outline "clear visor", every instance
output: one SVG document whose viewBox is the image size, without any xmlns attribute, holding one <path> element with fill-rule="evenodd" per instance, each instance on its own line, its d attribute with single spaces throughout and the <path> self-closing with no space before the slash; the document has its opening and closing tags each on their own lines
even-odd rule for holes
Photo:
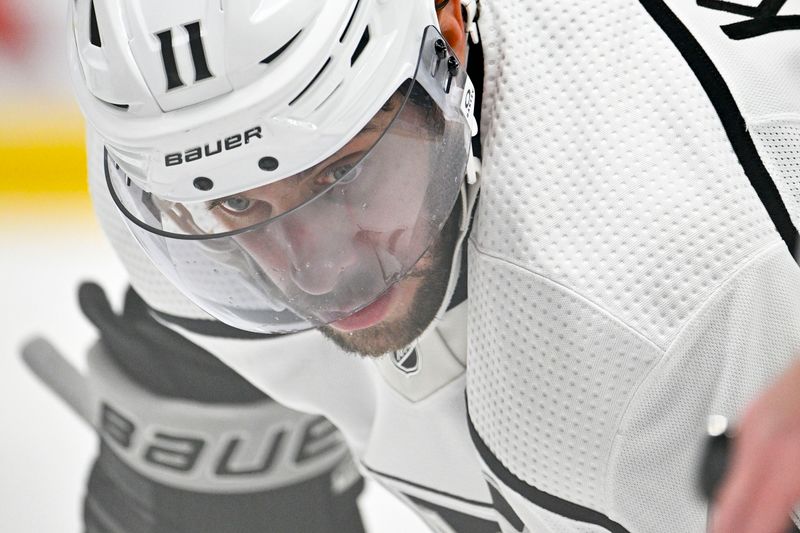
<svg viewBox="0 0 800 533">
<path fill-rule="evenodd" d="M 267 185 L 205 202 L 183 203 L 158 198 L 138 187 L 123 171 L 107 149 L 105 155 L 106 178 L 114 200 L 129 220 L 133 233 L 157 267 L 203 309 L 224 322 L 243 329 L 268 333 L 294 331 L 342 320 L 370 304 L 408 273 L 438 236 L 458 196 L 469 156 L 470 130 L 462 108 L 466 75 L 459 69 L 454 75 L 435 43 L 441 38 L 435 30 L 427 32 L 415 79 L 403 83 L 368 124 L 339 151 L 322 162 L 298 174 Z"/>
</svg>

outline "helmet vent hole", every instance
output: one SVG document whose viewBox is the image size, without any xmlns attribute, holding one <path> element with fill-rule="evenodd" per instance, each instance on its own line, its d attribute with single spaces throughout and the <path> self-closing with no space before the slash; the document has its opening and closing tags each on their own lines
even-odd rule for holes
<svg viewBox="0 0 800 533">
<path fill-rule="evenodd" d="M 277 159 L 271 156 L 267 156 L 260 159 L 258 163 L 259 168 L 264 171 L 273 171 L 277 169 L 279 165 L 279 163 Z"/>
<path fill-rule="evenodd" d="M 260 63 L 265 64 L 269 64 L 278 58 L 299 36 L 303 32 L 300 30 L 287 42 L 283 45 L 277 50 L 261 61 Z"/>
<path fill-rule="evenodd" d="M 212 180 L 206 177 L 198 177 L 194 179 L 193 184 L 195 188 L 201 191 L 208 191 L 212 189 L 214 185 Z"/>
<path fill-rule="evenodd" d="M 323 73 L 330 63 L 332 59 L 329 57 L 325 63 L 319 71 L 309 83 L 289 104 L 290 106 L 295 104 L 314 84 L 319 78 Z"/>
<path fill-rule="evenodd" d="M 128 111 L 130 106 L 127 104 L 121 104 L 109 102 L 98 98 L 97 100 L 108 106 L 124 111 Z"/>
<path fill-rule="evenodd" d="M 95 7 L 94 0 L 90 4 L 90 40 L 91 44 L 97 47 L 102 47 L 102 43 L 100 35 L 99 30 Z"/>
<path fill-rule="evenodd" d="M 351 58 L 351 66 L 353 66 L 364 50 L 369 42 L 370 36 L 369 27 L 367 26 L 358 44 L 355 49 L 353 54 Z"/>
<path fill-rule="evenodd" d="M 348 31 L 358 11 L 360 0 L 356 0 L 353 11 L 339 39 L 340 43 L 344 41 L 346 37 Z"/>
</svg>

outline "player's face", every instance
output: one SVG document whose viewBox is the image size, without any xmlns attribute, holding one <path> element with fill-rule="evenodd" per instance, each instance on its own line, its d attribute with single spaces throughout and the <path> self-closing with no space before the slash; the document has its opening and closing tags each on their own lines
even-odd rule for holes
<svg viewBox="0 0 800 533">
<path fill-rule="evenodd" d="M 320 328 L 325 335 L 345 350 L 367 356 L 378 356 L 405 347 L 416 339 L 431 323 L 443 302 L 449 279 L 458 232 L 460 211 L 455 209 L 434 243 L 408 273 L 375 301 L 348 317 Z M 233 210 L 224 217 L 255 202 L 262 202 L 276 213 L 289 211 L 301 203 L 303 198 L 334 183 L 337 174 L 346 172 L 352 160 L 374 143 L 394 115 L 393 106 L 400 103 L 390 101 L 368 126 L 341 151 L 315 168 L 325 172 L 309 172 L 256 190 L 251 198 L 234 199 Z M 424 206 L 408 205 L 408 223 L 394 228 L 383 228 L 379 231 L 361 231 L 349 237 L 350 245 L 371 247 L 379 257 L 382 250 L 391 250 L 414 238 L 411 221 Z M 294 261 L 298 264 L 288 265 L 295 278 L 291 281 L 307 293 L 325 294 L 347 281 L 340 273 L 348 269 L 348 264 L 331 265 L 335 274 L 327 278 L 302 277 L 304 265 L 311 261 Z M 466 55 L 466 43 L 459 2 L 453 2 L 437 11 L 442 32 L 461 60 Z M 240 242 L 265 270 L 286 272 L 289 256 L 262 240 L 258 243 L 253 235 L 240 237 L 251 242 Z M 344 257 L 341 250 L 329 250 L 340 239 L 326 238 L 325 232 L 314 232 L 295 227 L 295 242 L 292 246 L 293 253 L 304 250 L 314 250 L 324 253 L 319 259 L 325 261 L 326 244 L 329 257 Z M 425 172 L 424 163 L 429 154 L 409 153 L 405 161 L 407 167 L 386 169 L 393 172 L 404 172 L 410 181 Z M 364 203 L 379 221 L 382 213 L 381 200 L 386 190 L 374 192 Z M 327 223 L 320 219 L 316 227 L 337 228 L 335 217 Z M 389 195 L 385 205 L 396 211 Z M 278 277 L 271 280 L 280 287 L 284 280 Z M 229 218 L 231 229 L 241 224 Z M 357 280 L 357 275 L 350 278 L 350 282 Z M 263 220 L 264 214 L 255 217 Z"/>
<path fill-rule="evenodd" d="M 402 119 L 394 122 L 390 151 L 402 152 L 403 157 L 374 158 L 378 165 L 370 170 L 380 176 L 402 176 L 401 180 L 373 180 L 375 186 L 360 187 L 356 193 L 337 183 L 370 148 L 396 115 L 403 100 L 399 94 L 390 100 L 362 132 L 337 153 L 306 172 L 241 194 L 214 202 L 210 213 L 229 230 L 248 226 L 259 220 L 280 216 L 303 204 L 305 200 L 324 192 L 312 209 L 300 208 L 309 212 L 309 216 L 280 218 L 266 230 L 243 233 L 235 239 L 290 301 L 293 294 L 316 297 L 322 303 L 329 295 L 336 294 L 338 299 L 352 287 L 375 285 L 382 272 L 396 271 L 396 257 L 403 257 L 408 249 L 418 249 L 426 237 L 415 226 L 426 209 L 423 196 L 404 194 L 395 188 L 381 186 L 387 181 L 418 190 L 425 190 L 429 179 L 431 154 L 424 143 L 403 141 L 431 133 L 425 130 L 430 111 L 408 103 Z M 401 281 L 395 283 L 375 301 L 351 315 L 322 329 L 325 334 L 346 350 L 367 355 L 377 355 L 401 348 L 414 340 L 433 319 L 443 299 L 448 280 L 457 224 L 451 220 L 430 248 Z M 413 201 L 398 202 L 398 198 L 417 198 Z"/>
</svg>

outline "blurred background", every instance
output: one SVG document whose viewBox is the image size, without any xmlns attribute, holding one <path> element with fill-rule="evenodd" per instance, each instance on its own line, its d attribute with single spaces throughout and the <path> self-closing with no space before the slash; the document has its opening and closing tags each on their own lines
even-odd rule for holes
<svg viewBox="0 0 800 533">
<path fill-rule="evenodd" d="M 114 304 L 119 306 L 126 285 L 123 271 L 94 221 L 86 184 L 83 123 L 69 87 L 66 47 L 66 0 L 0 0 L 0 471 L 0 531 L 11 533 L 77 533 L 82 531 L 81 506 L 86 479 L 96 448 L 95 436 L 64 404 L 31 375 L 22 363 L 18 352 L 24 342 L 36 334 L 47 337 L 79 368 L 84 368 L 84 352 L 96 337 L 93 330 L 80 314 L 75 294 L 80 280 L 95 280 L 105 287 Z M 423 531 L 416 517 L 380 488 L 370 484 L 362 501 L 370 531 L 397 532 Z"/>
<path fill-rule="evenodd" d="M 69 88 L 66 58 L 66 3 L 41 0 L 0 0 L 0 317 L 0 436 L 0 465 L 5 474 L 0 481 L 0 530 L 16 533 L 49 532 L 76 533 L 81 530 L 80 508 L 85 480 L 96 446 L 93 434 L 25 369 L 19 357 L 19 346 L 33 334 L 43 334 L 54 341 L 76 364 L 81 365 L 85 350 L 95 334 L 81 317 L 74 297 L 76 285 L 81 279 L 97 279 L 109 285 L 112 294 L 118 297 L 125 283 L 123 274 L 94 223 L 86 191 L 83 146 L 83 124 Z"/>
</svg>

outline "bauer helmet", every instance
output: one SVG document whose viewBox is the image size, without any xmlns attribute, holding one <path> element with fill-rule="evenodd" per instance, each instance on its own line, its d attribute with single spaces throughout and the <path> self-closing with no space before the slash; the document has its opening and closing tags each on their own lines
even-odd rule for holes
<svg viewBox="0 0 800 533">
<path fill-rule="evenodd" d="M 72 0 L 70 48 L 74 86 L 85 117 L 102 141 L 104 169 L 109 192 L 137 241 L 161 272 L 207 313 L 237 328 L 266 333 L 295 331 L 341 320 L 375 301 L 414 266 L 438 235 L 458 197 L 470 155 L 470 139 L 478 130 L 473 116 L 474 90 L 463 67 L 440 33 L 433 1 L 429 0 Z"/>
</svg>

